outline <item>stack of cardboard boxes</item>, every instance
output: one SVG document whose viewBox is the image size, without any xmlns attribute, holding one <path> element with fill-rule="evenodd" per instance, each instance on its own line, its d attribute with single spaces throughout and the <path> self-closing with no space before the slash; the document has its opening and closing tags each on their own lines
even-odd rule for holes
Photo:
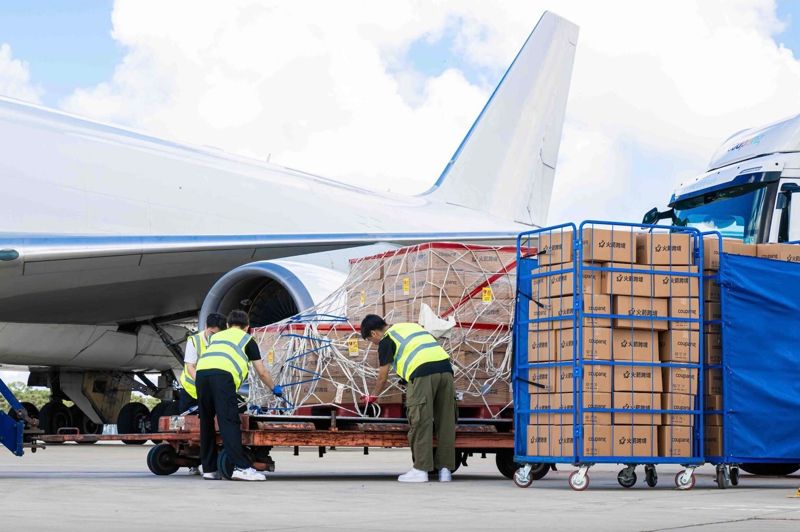
<svg viewBox="0 0 800 532">
<path fill-rule="evenodd" d="M 585 456 L 692 456 L 693 415 L 651 411 L 695 409 L 700 359 L 700 300 L 698 276 L 681 275 L 700 271 L 693 263 L 693 243 L 691 235 L 675 233 L 640 233 L 624 228 L 586 228 L 581 235 L 584 268 L 604 268 L 600 270 L 583 269 L 581 294 L 576 284 L 571 232 L 561 231 L 541 236 L 540 277 L 534 277 L 531 290 L 528 360 L 532 365 L 529 375 L 532 411 L 528 432 L 531 455 L 571 456 L 574 427 L 573 374 L 575 366 L 582 369 L 583 408 L 610 409 L 614 412 L 584 412 L 582 448 L 577 452 Z M 574 319 L 576 307 L 583 312 L 582 338 L 577 338 Z M 693 364 L 697 367 L 661 367 L 652 363 Z M 563 410 L 543 414 L 542 410 Z"/>
<path fill-rule="evenodd" d="M 778 250 L 785 246 L 772 244 L 761 246 L 744 244 L 741 240 L 731 239 L 719 239 L 705 235 L 704 240 L 704 273 L 705 277 L 704 294 L 705 319 L 704 348 L 705 369 L 704 380 L 704 408 L 706 412 L 704 419 L 704 455 L 714 457 L 721 456 L 723 452 L 723 442 L 722 360 L 723 352 L 720 320 L 722 315 L 720 286 L 715 276 L 718 272 L 720 264 L 720 252 L 737 255 L 752 256 L 761 256 L 760 252 L 775 254 L 764 258 L 779 258 Z"/>
<path fill-rule="evenodd" d="M 360 401 L 360 396 L 371 391 L 378 366 L 376 347 L 360 338 L 359 324 L 366 314 L 382 315 L 388 323 L 417 322 L 425 304 L 440 318 L 453 317 L 457 324 L 441 341 L 453 361 L 455 383 L 460 405 L 490 406 L 493 414 L 507 407 L 512 401 L 511 381 L 510 328 L 513 318 L 516 287 L 516 249 L 511 247 L 495 247 L 448 243 L 427 243 L 351 261 L 351 271 L 342 289 L 314 310 L 321 314 L 346 318 L 346 322 L 327 324 L 314 323 L 271 326 L 260 330 L 261 349 L 272 354 L 270 362 L 276 369 L 283 368 L 283 382 L 311 381 L 292 388 L 296 406 L 315 404 L 346 404 Z M 380 399 L 380 403 L 402 403 L 402 389 L 393 383 Z"/>
</svg>

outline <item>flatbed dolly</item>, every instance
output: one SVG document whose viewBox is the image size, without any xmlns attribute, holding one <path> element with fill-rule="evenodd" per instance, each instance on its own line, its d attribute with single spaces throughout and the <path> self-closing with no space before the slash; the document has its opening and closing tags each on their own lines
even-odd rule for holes
<svg viewBox="0 0 800 532">
<path fill-rule="evenodd" d="M 269 452 L 275 447 L 291 447 L 296 456 L 301 447 L 316 447 L 321 458 L 329 448 L 363 448 L 366 455 L 370 448 L 408 448 L 407 432 L 409 427 L 405 418 L 341 417 L 334 410 L 330 416 L 302 416 L 241 414 L 242 442 L 256 469 L 264 471 L 274 471 L 275 463 Z M 199 466 L 199 418 L 195 415 L 160 417 L 158 433 L 103 435 L 78 434 L 76 430 L 66 429 L 59 434 L 38 437 L 41 442 L 55 444 L 69 442 L 88 443 L 98 441 L 153 441 L 159 443 L 148 452 L 147 465 L 155 475 L 171 475 L 183 467 Z M 459 419 L 456 437 L 457 461 L 456 469 L 467 464 L 467 458 L 477 453 L 484 457 L 488 454 L 495 454 L 498 471 L 510 479 L 519 466 L 513 462 L 514 438 L 511 419 L 469 419 Z M 230 478 L 233 466 L 223 449 L 219 454 L 219 470 L 224 478 Z M 549 469 L 547 465 L 540 473 L 543 477 Z"/>
</svg>

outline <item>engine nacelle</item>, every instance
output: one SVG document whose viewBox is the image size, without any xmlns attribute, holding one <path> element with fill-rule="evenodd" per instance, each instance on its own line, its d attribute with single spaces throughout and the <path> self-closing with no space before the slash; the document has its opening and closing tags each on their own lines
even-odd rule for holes
<svg viewBox="0 0 800 532">
<path fill-rule="evenodd" d="M 208 314 L 215 312 L 227 315 L 231 310 L 238 309 L 245 310 L 250 317 L 251 326 L 257 327 L 277 322 L 312 307 L 340 287 L 346 278 L 345 274 L 329 268 L 293 261 L 276 260 L 255 262 L 241 266 L 227 273 L 214 284 L 203 302 L 198 321 L 203 325 Z"/>
</svg>

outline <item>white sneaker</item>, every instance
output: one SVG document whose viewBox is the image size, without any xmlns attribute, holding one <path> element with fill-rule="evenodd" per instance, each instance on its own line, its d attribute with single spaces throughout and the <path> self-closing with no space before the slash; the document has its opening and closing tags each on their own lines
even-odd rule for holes
<svg viewBox="0 0 800 532">
<path fill-rule="evenodd" d="M 413 468 L 405 474 L 399 476 L 398 479 L 399 482 L 417 483 L 428 482 L 428 472 L 419 470 Z"/>
<path fill-rule="evenodd" d="M 257 471 L 251 467 L 252 468 L 242 469 L 236 468 L 232 475 L 232 480 L 255 481 L 266 481 L 266 476 L 262 473 Z"/>
<path fill-rule="evenodd" d="M 202 478 L 205 480 L 220 480 L 221 478 L 221 474 L 217 471 L 213 471 L 215 472 L 203 473 Z"/>
<path fill-rule="evenodd" d="M 198 467 L 190 467 L 188 471 L 188 475 L 191 476 L 197 476 L 201 474 L 201 473 Z"/>
<path fill-rule="evenodd" d="M 445 468 L 443 468 L 439 470 L 439 481 L 442 482 L 450 482 L 452 479 L 452 475 L 449 469 Z"/>
</svg>

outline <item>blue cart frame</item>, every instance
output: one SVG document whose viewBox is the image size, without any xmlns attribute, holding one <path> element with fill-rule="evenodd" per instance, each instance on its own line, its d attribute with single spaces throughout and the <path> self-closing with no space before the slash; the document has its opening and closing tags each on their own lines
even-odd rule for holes
<svg viewBox="0 0 800 532">
<path fill-rule="evenodd" d="M 617 478 L 622 486 L 631 487 L 636 479 L 634 470 L 637 464 L 645 464 L 647 483 L 653 487 L 656 481 L 655 464 L 663 463 L 680 464 L 685 468 L 675 478 L 678 489 L 690 489 L 695 484 L 694 469 L 703 463 L 703 333 L 703 249 L 702 234 L 694 229 L 589 220 L 578 226 L 570 223 L 524 232 L 517 238 L 518 290 L 514 331 L 515 358 L 513 376 L 515 415 L 515 461 L 523 465 L 513 479 L 518 486 L 527 487 L 532 483 L 531 471 L 536 463 L 570 463 L 580 468 L 570 475 L 569 484 L 573 489 L 582 490 L 589 486 L 588 470 L 594 463 L 620 463 L 626 465 Z M 587 371 L 599 366 L 607 367 L 610 374 L 617 366 L 636 367 L 694 369 L 697 376 L 697 389 L 691 411 L 659 408 L 634 410 L 636 414 L 653 415 L 691 415 L 692 454 L 684 456 L 658 456 L 660 452 L 651 452 L 644 456 L 584 454 L 585 414 L 615 416 L 622 413 L 631 414 L 631 409 L 585 407 L 583 378 Z M 672 295 L 672 284 L 676 277 L 697 281 L 697 294 L 689 293 L 690 298 L 698 297 L 697 318 L 684 318 L 668 316 L 641 316 L 617 314 L 611 309 L 606 313 L 590 312 L 583 308 L 583 297 L 573 297 L 572 322 L 572 360 L 559 361 L 551 354 L 547 362 L 530 363 L 528 359 L 529 334 L 532 325 L 536 325 L 538 333 L 555 321 L 564 321 L 564 317 L 552 316 L 533 318 L 530 314 L 531 300 L 541 307 L 533 291 L 534 282 L 546 277 L 572 275 L 571 295 L 584 294 L 584 275 L 627 274 L 632 278 L 636 273 L 649 273 L 651 281 L 660 275 L 669 285 L 669 295 Z M 688 322 L 686 327 L 698 333 L 697 363 L 662 362 L 657 356 L 649 362 L 588 359 L 584 359 L 584 324 L 602 320 L 610 320 L 647 320 L 654 330 L 656 322 Z M 582 236 L 587 229 L 594 240 L 594 229 L 611 229 L 611 243 L 615 242 L 614 231 L 623 234 L 633 242 L 637 233 L 689 234 L 691 243 L 691 262 L 699 266 L 696 272 L 687 267 L 685 271 L 676 272 L 671 265 L 657 266 L 630 264 L 614 264 L 612 248 L 610 265 L 584 262 L 593 258 L 585 256 Z M 532 414 L 537 416 L 545 414 L 570 417 L 573 422 L 572 451 L 570 455 L 532 455 L 527 453 L 529 438 L 528 429 Z M 530 388 L 529 371 L 534 368 L 572 370 L 572 408 L 532 408 Z M 530 253 L 533 238 L 548 238 L 551 251 L 559 246 L 562 255 L 569 244 L 571 261 L 550 261 L 551 267 L 545 272 L 541 271 L 538 258 L 545 252 Z M 554 235 L 560 235 L 562 246 L 551 245 L 556 239 Z M 650 389 L 651 397 L 657 390 Z M 568 233 L 572 238 L 564 240 Z"/>
</svg>

